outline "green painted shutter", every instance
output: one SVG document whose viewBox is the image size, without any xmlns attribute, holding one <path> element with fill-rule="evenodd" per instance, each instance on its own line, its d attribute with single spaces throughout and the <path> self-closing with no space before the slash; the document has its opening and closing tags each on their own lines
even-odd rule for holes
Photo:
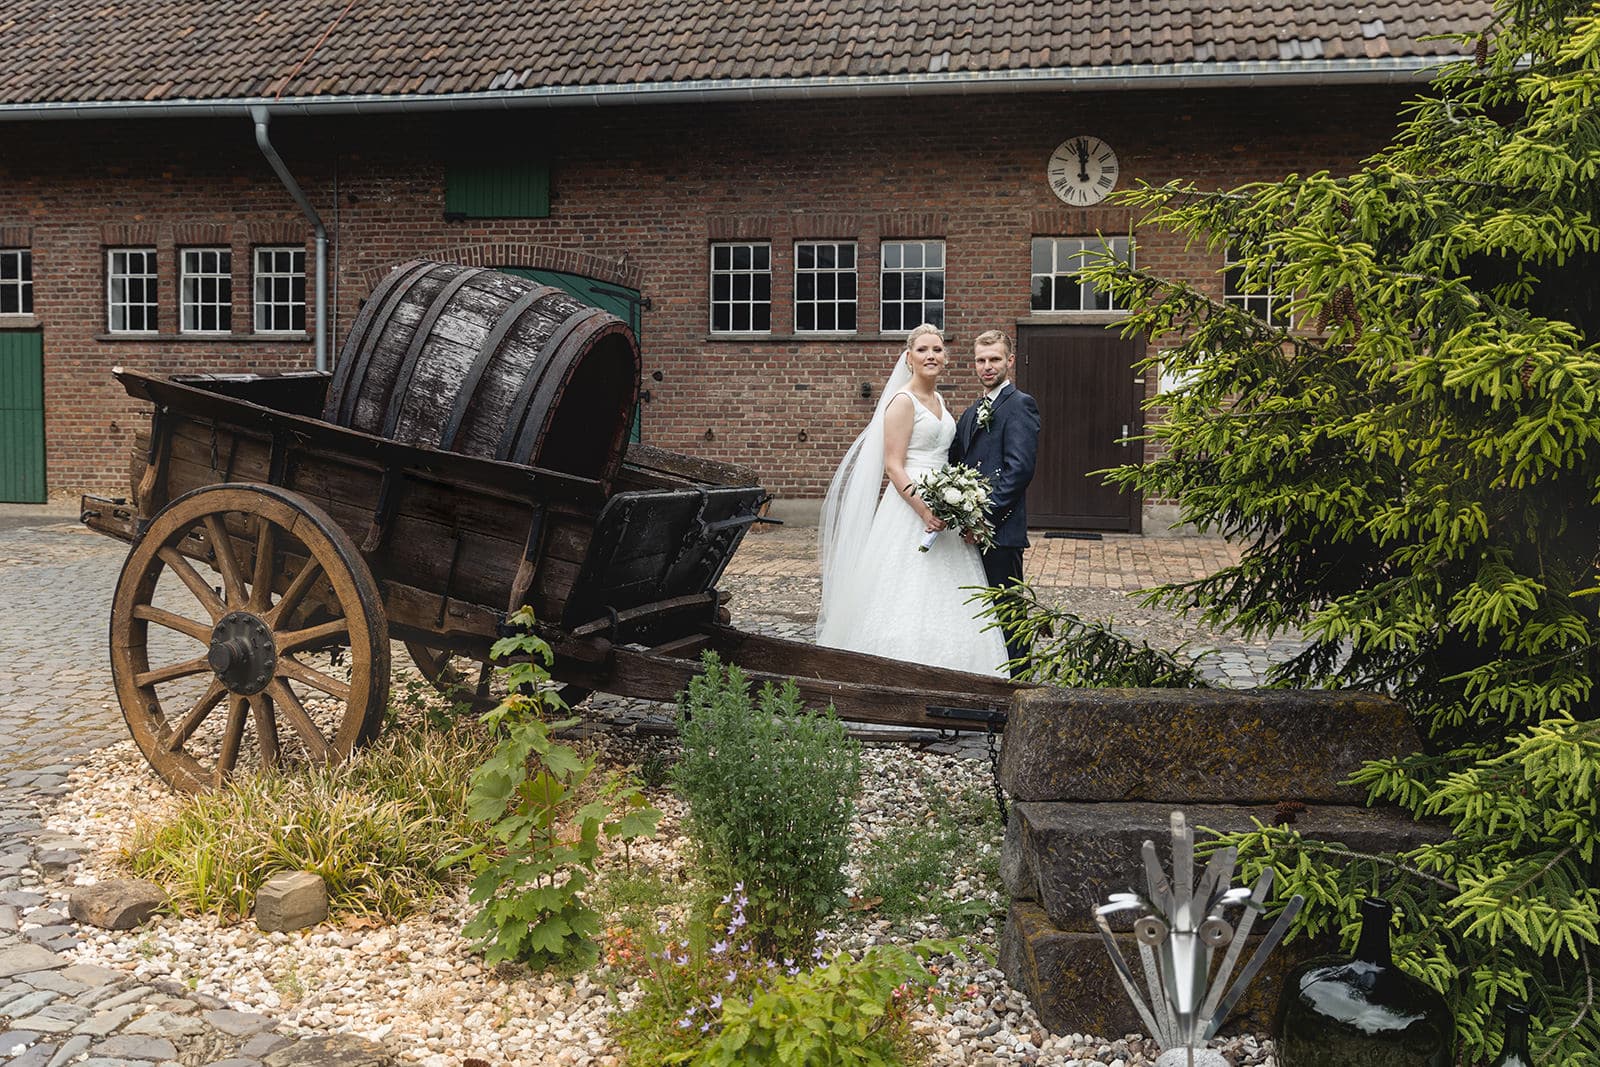
<svg viewBox="0 0 1600 1067">
<path fill-rule="evenodd" d="M 506 273 L 558 288 L 586 304 L 600 308 L 627 322 L 641 344 L 641 300 L 638 291 L 576 275 L 552 271 L 517 268 L 497 268 Z M 636 403 L 629 441 L 640 441 L 642 403 Z"/>
<path fill-rule="evenodd" d="M 549 216 L 549 169 L 546 163 L 524 161 L 494 164 L 453 162 L 446 165 L 445 211 L 447 215 L 469 218 L 541 218 Z"/>
<path fill-rule="evenodd" d="M 46 500 L 44 426 L 42 333 L 34 332 L 8 332 L 0 332 L 0 502 L 40 503 Z"/>
</svg>

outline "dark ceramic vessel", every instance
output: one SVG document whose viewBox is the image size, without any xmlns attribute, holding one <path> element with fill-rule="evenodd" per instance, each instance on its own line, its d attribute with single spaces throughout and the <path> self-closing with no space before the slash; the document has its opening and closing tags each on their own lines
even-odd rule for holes
<svg viewBox="0 0 1600 1067">
<path fill-rule="evenodd" d="M 1503 1017 L 1504 1027 L 1504 1037 L 1500 1053 L 1492 1062 L 1490 1067 L 1532 1067 L 1533 1062 L 1528 1043 L 1529 1012 L 1526 1003 L 1512 1002 L 1506 1006 Z"/>
<path fill-rule="evenodd" d="M 1348 960 L 1326 958 L 1310 960 L 1291 971 L 1284 982 L 1277 1018 L 1279 1067 L 1451 1067 L 1454 1032 L 1453 1017 L 1441 994 L 1394 966 L 1388 935 L 1393 908 L 1384 900 L 1369 897 L 1361 903 L 1362 929 L 1354 957 Z"/>
</svg>

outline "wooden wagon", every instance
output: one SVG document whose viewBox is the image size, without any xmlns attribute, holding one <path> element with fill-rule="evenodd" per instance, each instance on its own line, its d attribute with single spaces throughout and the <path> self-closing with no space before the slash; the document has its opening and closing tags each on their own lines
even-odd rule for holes
<svg viewBox="0 0 1600 1067">
<path fill-rule="evenodd" d="M 1006 681 L 896 662 L 733 629 L 717 581 L 768 497 L 750 471 L 627 442 L 640 380 L 637 345 L 624 323 L 552 289 L 495 272 L 420 261 L 394 270 L 365 303 L 342 351 L 338 373 L 224 374 L 167 377 L 115 370 L 129 394 L 153 406 L 150 429 L 135 440 L 131 499 L 83 498 L 84 524 L 131 543 L 111 610 L 111 665 L 119 703 L 136 743 L 163 778 L 185 791 L 212 788 L 248 761 L 339 760 L 380 731 L 389 694 L 391 638 L 403 641 L 425 675 L 445 686 L 459 677 L 451 656 L 484 664 L 511 611 L 530 605 L 555 654 L 552 671 L 574 701 L 591 691 L 672 701 L 696 671 L 701 650 L 712 649 L 759 681 L 795 677 L 808 701 L 833 703 L 842 718 L 862 722 L 991 730 L 1001 723 L 1014 688 Z"/>
</svg>

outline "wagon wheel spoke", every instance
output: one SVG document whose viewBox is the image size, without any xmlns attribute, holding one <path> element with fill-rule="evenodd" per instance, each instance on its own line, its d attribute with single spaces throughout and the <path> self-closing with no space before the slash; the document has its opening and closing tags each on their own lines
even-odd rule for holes
<svg viewBox="0 0 1600 1067">
<path fill-rule="evenodd" d="M 273 704 L 265 693 L 254 695 L 248 698 L 260 750 L 263 766 L 270 768 L 278 766 L 281 761 L 281 755 Z"/>
<path fill-rule="evenodd" d="M 219 788 L 226 784 L 236 766 L 245 728 L 247 697 L 230 694 L 228 713 L 220 750 L 213 774 L 213 786 Z"/>
<path fill-rule="evenodd" d="M 173 546 L 164 546 L 158 553 L 159 558 L 175 576 L 179 578 L 207 611 L 213 622 L 227 612 L 227 608 L 212 588 L 181 553 Z"/>
<path fill-rule="evenodd" d="M 278 672 L 281 676 L 294 679 L 341 700 L 348 701 L 351 696 L 350 686 L 333 677 L 288 656 L 282 656 L 278 661 Z"/>
<path fill-rule="evenodd" d="M 167 736 L 163 738 L 163 746 L 167 752 L 178 752 L 220 702 L 227 691 L 224 685 L 218 680 L 214 679 L 210 686 Z"/>
<path fill-rule="evenodd" d="M 230 608 L 243 607 L 248 602 L 244 576 L 222 517 L 217 514 L 208 514 L 203 519 L 216 560 L 217 568 L 223 579 L 226 604 Z"/>
<path fill-rule="evenodd" d="M 294 611 L 315 582 L 322 574 L 322 567 L 314 560 L 309 559 L 290 584 L 276 605 L 262 616 L 269 626 L 275 626 Z"/>
<path fill-rule="evenodd" d="M 334 638 L 345 638 L 348 633 L 348 623 L 343 619 L 338 619 L 329 622 L 295 631 L 276 633 L 277 648 L 280 655 L 323 644 Z"/>
<path fill-rule="evenodd" d="M 283 713 L 289 724 L 305 745 L 312 759 L 317 762 L 326 762 L 333 756 L 333 751 L 315 722 L 287 683 L 280 678 L 270 683 L 266 691 L 276 708 Z"/>
<path fill-rule="evenodd" d="M 142 687 L 152 686 L 181 678 L 194 676 L 212 670 L 206 657 L 199 657 L 134 675 L 133 680 L 135 685 Z"/>
<path fill-rule="evenodd" d="M 267 518 L 261 515 L 258 519 L 258 527 L 249 606 L 257 612 L 265 612 L 270 608 L 273 584 L 273 570 L 276 546 L 276 526 Z"/>
<path fill-rule="evenodd" d="M 205 644 L 209 644 L 212 630 L 210 626 L 175 613 L 149 605 L 138 605 L 133 610 L 133 617 L 185 634 Z"/>
</svg>

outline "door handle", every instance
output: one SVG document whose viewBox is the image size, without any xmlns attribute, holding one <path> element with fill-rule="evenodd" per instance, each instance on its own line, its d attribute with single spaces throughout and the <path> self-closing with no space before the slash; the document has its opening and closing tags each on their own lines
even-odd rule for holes
<svg viewBox="0 0 1600 1067">
<path fill-rule="evenodd" d="M 1119 441 L 1120 446 L 1124 448 L 1128 447 L 1129 424 L 1122 424 L 1121 429 L 1121 433 Z"/>
</svg>

